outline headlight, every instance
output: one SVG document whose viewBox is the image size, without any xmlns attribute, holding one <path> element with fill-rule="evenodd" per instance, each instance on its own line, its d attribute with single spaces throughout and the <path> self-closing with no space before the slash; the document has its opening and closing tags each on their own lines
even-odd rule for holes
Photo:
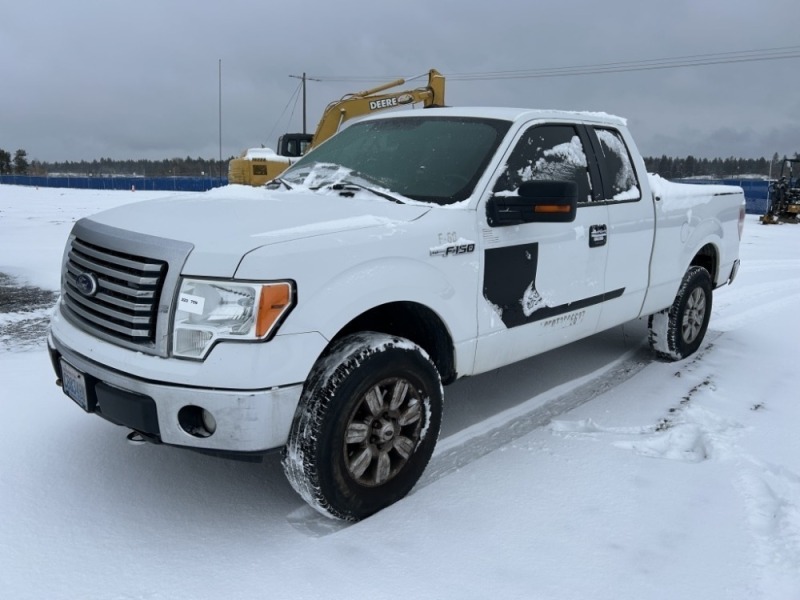
<svg viewBox="0 0 800 600">
<path fill-rule="evenodd" d="M 177 308 L 173 322 L 173 337 L 172 352 L 174 357 L 203 358 L 218 340 L 238 340 L 243 341 L 264 340 L 271 336 L 294 305 L 294 285 L 290 282 L 260 283 L 249 283 L 192 279 L 183 279 L 177 299 Z"/>
</svg>

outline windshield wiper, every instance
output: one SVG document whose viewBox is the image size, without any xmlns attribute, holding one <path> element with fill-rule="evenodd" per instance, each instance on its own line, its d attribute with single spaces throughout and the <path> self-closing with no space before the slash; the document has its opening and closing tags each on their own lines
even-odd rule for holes
<svg viewBox="0 0 800 600">
<path fill-rule="evenodd" d="M 331 189 L 338 191 L 351 192 L 355 189 L 365 190 L 383 198 L 399 204 L 405 204 L 402 200 L 392 195 L 374 188 L 349 181 L 337 183 L 330 185 Z"/>
<path fill-rule="evenodd" d="M 265 184 L 265 188 L 272 190 L 277 189 L 281 185 L 285 186 L 287 190 L 291 190 L 294 188 L 290 184 L 280 177 L 276 177 Z"/>
</svg>

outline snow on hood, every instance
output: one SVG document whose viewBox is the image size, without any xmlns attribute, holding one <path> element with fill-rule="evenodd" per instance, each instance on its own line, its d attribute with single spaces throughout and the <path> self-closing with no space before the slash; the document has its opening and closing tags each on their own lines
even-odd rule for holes
<svg viewBox="0 0 800 600">
<path fill-rule="evenodd" d="M 124 205 L 90 216 L 91 221 L 152 236 L 191 243 L 194 247 L 187 263 L 187 271 L 200 269 L 205 274 L 216 276 L 231 276 L 243 255 L 259 247 L 294 240 L 375 227 L 392 227 L 415 220 L 430 210 L 430 206 L 417 204 L 397 204 L 362 190 L 348 198 L 334 191 L 314 193 L 307 190 L 277 191 L 238 185 L 229 185 L 202 194 L 158 199 Z"/>
</svg>

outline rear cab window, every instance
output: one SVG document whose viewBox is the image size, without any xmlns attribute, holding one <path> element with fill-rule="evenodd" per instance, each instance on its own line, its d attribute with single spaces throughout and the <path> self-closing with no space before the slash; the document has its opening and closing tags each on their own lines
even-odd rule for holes
<svg viewBox="0 0 800 600">
<path fill-rule="evenodd" d="M 630 153 L 620 132 L 614 129 L 595 127 L 594 132 L 598 141 L 597 158 L 601 172 L 604 186 L 604 200 L 617 202 L 628 201 L 636 201 L 641 199 L 641 190 Z"/>
</svg>

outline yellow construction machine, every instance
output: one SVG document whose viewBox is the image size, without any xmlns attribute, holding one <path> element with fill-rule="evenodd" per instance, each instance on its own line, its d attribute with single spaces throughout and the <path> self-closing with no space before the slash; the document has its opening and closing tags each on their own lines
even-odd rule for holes
<svg viewBox="0 0 800 600">
<path fill-rule="evenodd" d="M 432 68 L 428 75 L 428 83 L 426 87 L 387 93 L 381 93 L 405 83 L 405 79 L 399 79 L 374 88 L 343 96 L 340 100 L 330 103 L 325 109 L 314 134 L 296 133 L 286 133 L 279 138 L 277 153 L 267 148 L 248 149 L 229 163 L 228 182 L 256 186 L 262 185 L 278 176 L 301 156 L 334 135 L 345 121 L 379 111 L 422 102 L 424 107 L 444 106 L 445 77 Z"/>
<path fill-rule="evenodd" d="M 760 217 L 760 223 L 765 224 L 790 223 L 795 224 L 800 223 L 800 177 L 793 176 L 793 165 L 800 165 L 800 158 L 791 158 L 784 157 L 779 178 L 770 184 L 769 188 L 768 207 L 766 214 Z"/>
</svg>

